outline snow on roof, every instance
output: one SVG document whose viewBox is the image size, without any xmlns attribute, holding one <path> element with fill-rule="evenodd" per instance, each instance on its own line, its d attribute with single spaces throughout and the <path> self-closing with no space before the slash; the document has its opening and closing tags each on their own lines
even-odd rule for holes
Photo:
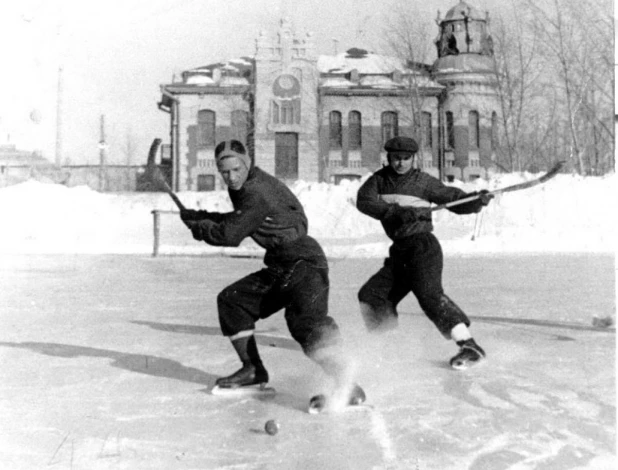
<svg viewBox="0 0 618 470">
<path fill-rule="evenodd" d="M 361 86 L 367 87 L 387 89 L 399 88 L 403 85 L 395 83 L 391 78 L 386 76 L 376 75 L 368 75 L 360 79 L 359 84 Z"/>
<path fill-rule="evenodd" d="M 407 68 L 405 62 L 399 58 L 381 55 L 360 49 L 353 48 L 345 52 L 332 56 L 319 56 L 317 66 L 319 73 L 340 73 L 344 74 L 356 69 L 361 74 L 386 74 L 391 73 L 396 70 L 404 70 Z"/>
<path fill-rule="evenodd" d="M 412 67 L 404 60 L 390 56 L 376 54 L 362 49 L 354 48 L 334 56 L 318 56 L 317 67 L 322 76 L 320 86 L 335 88 L 358 87 L 389 89 L 401 88 L 406 86 L 408 76 L 415 75 L 416 84 L 426 87 L 443 88 L 440 84 L 434 81 L 417 67 Z M 358 78 L 352 78 L 348 75 L 353 71 L 358 74 Z M 401 82 L 397 77 L 397 73 L 400 74 Z"/>
<path fill-rule="evenodd" d="M 187 70 L 183 72 L 184 80 L 186 84 L 195 84 L 204 85 L 217 83 L 213 76 L 214 70 L 220 70 L 225 75 L 235 75 L 239 77 L 243 77 L 240 84 L 249 84 L 249 78 L 252 74 L 254 59 L 249 57 L 233 58 L 223 62 L 218 62 L 195 68 Z"/>
<path fill-rule="evenodd" d="M 194 75 L 188 76 L 185 81 L 186 84 L 193 85 L 210 85 L 215 84 L 215 81 L 209 76 L 205 74 L 196 74 Z"/>
<path fill-rule="evenodd" d="M 227 62 L 230 64 L 238 64 L 242 66 L 250 67 L 253 66 L 254 60 L 254 59 L 247 57 L 242 57 L 240 58 L 231 59 Z"/>
<path fill-rule="evenodd" d="M 355 85 L 344 77 L 329 77 L 320 81 L 320 85 L 324 87 L 339 88 L 347 88 Z"/>
<path fill-rule="evenodd" d="M 230 77 L 226 76 L 222 76 L 220 82 L 218 83 L 222 86 L 226 86 L 249 85 L 249 82 L 246 78 L 242 77 L 236 77 L 232 76 Z"/>
</svg>

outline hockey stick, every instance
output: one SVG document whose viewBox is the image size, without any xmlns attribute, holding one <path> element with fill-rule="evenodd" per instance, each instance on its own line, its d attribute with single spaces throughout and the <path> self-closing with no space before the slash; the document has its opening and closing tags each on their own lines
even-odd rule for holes
<svg viewBox="0 0 618 470">
<path fill-rule="evenodd" d="M 166 180 L 164 175 L 158 167 L 155 167 L 152 171 L 151 175 L 151 179 L 154 185 L 164 190 L 172 199 L 178 208 L 182 211 L 187 209 L 178 197 L 172 190 Z"/>
<path fill-rule="evenodd" d="M 545 174 L 538 178 L 506 187 L 493 190 L 488 192 L 488 194 L 494 195 L 503 194 L 501 193 L 516 191 L 529 188 L 545 182 L 554 177 L 560 170 L 566 162 L 562 161 L 557 163 Z M 478 194 L 454 201 L 436 206 L 430 209 L 434 211 L 445 209 L 479 199 L 482 195 Z"/>
<path fill-rule="evenodd" d="M 184 205 L 172 190 L 167 182 L 166 178 L 156 163 L 156 156 L 159 148 L 162 142 L 160 138 L 155 138 L 153 141 L 149 150 L 148 158 L 146 168 L 146 180 L 156 188 L 160 189 L 168 193 L 176 205 L 181 211 L 186 209 Z"/>
</svg>

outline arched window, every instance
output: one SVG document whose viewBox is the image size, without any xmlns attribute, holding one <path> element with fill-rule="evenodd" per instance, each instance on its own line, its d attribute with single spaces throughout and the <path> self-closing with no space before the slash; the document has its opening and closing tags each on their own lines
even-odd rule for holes
<svg viewBox="0 0 618 470">
<path fill-rule="evenodd" d="M 359 150 L 362 146 L 362 126 L 361 113 L 357 111 L 351 111 L 348 116 L 349 138 L 349 150 Z"/>
<path fill-rule="evenodd" d="M 298 67 L 296 67 L 292 69 L 292 73 L 298 80 L 298 81 L 302 83 L 303 77 L 303 72 L 302 68 Z"/>
<path fill-rule="evenodd" d="M 421 118 L 422 136 L 422 145 L 426 148 L 432 148 L 432 117 L 431 113 L 427 112 L 422 112 Z"/>
<path fill-rule="evenodd" d="M 396 112 L 388 111 L 382 113 L 381 118 L 382 142 L 383 144 L 390 139 L 398 136 L 398 117 Z"/>
<path fill-rule="evenodd" d="M 476 111 L 470 111 L 468 119 L 468 126 L 469 144 L 470 148 L 474 148 L 476 149 L 480 147 L 479 124 L 479 113 Z"/>
<path fill-rule="evenodd" d="M 341 149 L 342 145 L 342 114 L 338 111 L 331 111 L 329 115 L 329 149 Z"/>
<path fill-rule="evenodd" d="M 454 149 L 455 145 L 454 119 L 453 113 L 450 111 L 446 111 L 446 144 L 447 148 Z"/>
<path fill-rule="evenodd" d="M 233 110 L 231 114 L 231 138 L 238 140 L 245 144 L 247 143 L 247 137 L 250 130 L 249 117 L 249 112 L 242 110 Z"/>
<path fill-rule="evenodd" d="M 216 116 L 214 111 L 210 110 L 200 110 L 198 113 L 198 133 L 197 137 L 198 148 L 204 149 L 205 148 L 214 148 L 216 144 L 216 137 L 215 133 L 216 121 Z"/>
</svg>

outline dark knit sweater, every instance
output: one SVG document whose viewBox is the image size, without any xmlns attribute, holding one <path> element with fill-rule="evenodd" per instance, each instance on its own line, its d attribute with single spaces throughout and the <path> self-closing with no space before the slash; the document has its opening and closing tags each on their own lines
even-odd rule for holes
<svg viewBox="0 0 618 470">
<path fill-rule="evenodd" d="M 250 237 L 259 245 L 266 249 L 264 261 L 267 265 L 293 263 L 302 259 L 324 264 L 324 254 L 318 243 L 308 235 L 308 221 L 302 206 L 297 198 L 287 186 L 276 178 L 257 167 L 253 167 L 241 189 L 237 191 L 228 190 L 235 211 L 226 213 L 198 211 L 199 216 L 200 238 L 208 244 L 216 246 L 238 246 L 245 238 Z"/>
</svg>

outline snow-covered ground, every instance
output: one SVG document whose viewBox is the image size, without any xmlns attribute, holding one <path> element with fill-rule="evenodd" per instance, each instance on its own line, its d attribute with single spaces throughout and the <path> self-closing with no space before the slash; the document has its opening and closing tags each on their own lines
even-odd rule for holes
<svg viewBox="0 0 618 470">
<path fill-rule="evenodd" d="M 479 215 L 458 216 L 444 210 L 434 213 L 435 231 L 447 254 L 523 252 L 616 252 L 616 212 L 611 206 L 616 200 L 617 175 L 605 177 L 582 177 L 570 175 L 559 175 L 543 185 L 499 196 Z M 84 186 L 71 188 L 32 181 L 0 189 L 0 251 L 7 253 L 147 253 L 153 250 L 153 210 L 171 211 L 176 209 L 169 197 L 163 193 L 101 194 Z M 389 243 L 378 222 L 360 213 L 354 206 L 359 181 L 337 186 L 317 183 L 297 182 L 291 187 L 304 205 L 309 218 L 310 233 L 321 242 L 330 257 L 382 257 Z M 215 253 L 220 252 L 261 254 L 259 249 L 250 240 L 237 249 L 222 249 L 196 243 L 177 215 L 164 213 L 161 217 L 161 253 Z M 231 210 L 227 191 L 201 193 L 186 192 L 178 194 L 188 207 L 220 211 Z M 539 176 L 527 174 L 506 174 L 473 183 L 456 183 L 465 190 L 490 189 L 506 186 Z"/>
</svg>

